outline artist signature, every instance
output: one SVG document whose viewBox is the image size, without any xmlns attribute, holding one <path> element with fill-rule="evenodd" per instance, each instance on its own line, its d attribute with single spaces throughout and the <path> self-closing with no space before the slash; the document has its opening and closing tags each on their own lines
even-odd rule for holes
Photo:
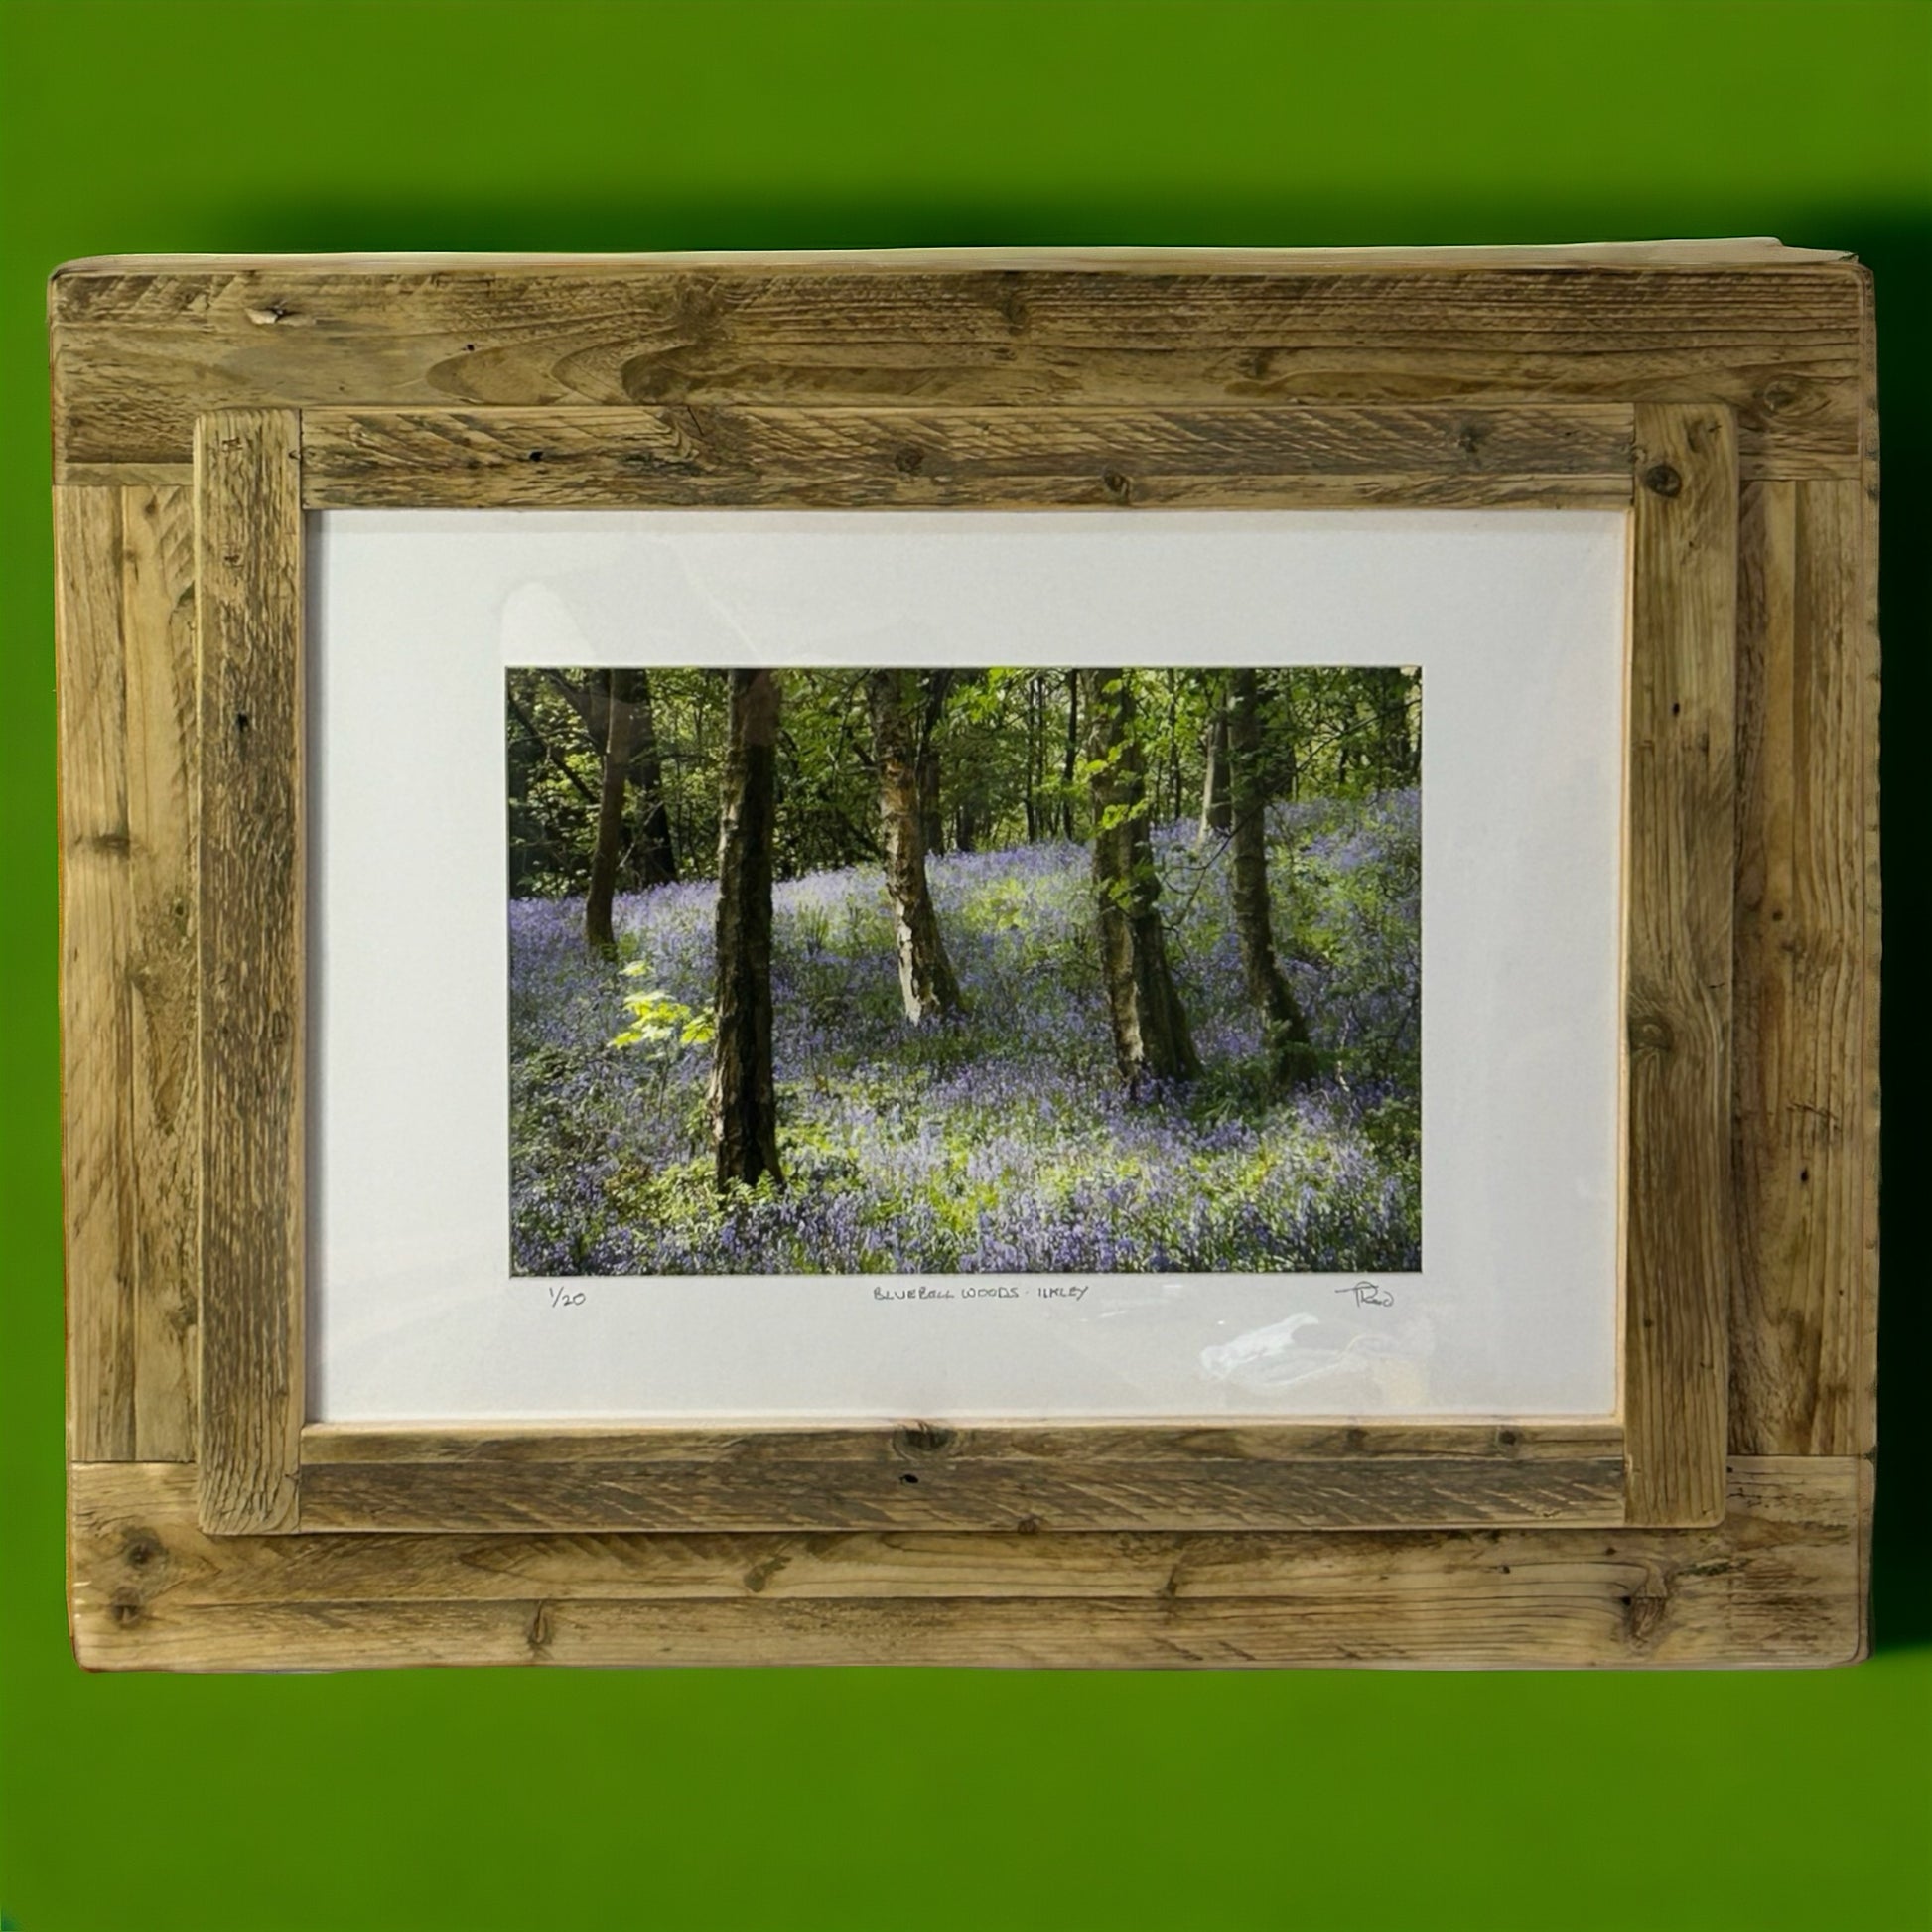
<svg viewBox="0 0 1932 1932">
<path fill-rule="evenodd" d="M 1352 1295 L 1356 1307 L 1394 1307 L 1396 1298 L 1391 1290 L 1368 1282 L 1358 1282 L 1335 1289 L 1334 1293 Z"/>
</svg>

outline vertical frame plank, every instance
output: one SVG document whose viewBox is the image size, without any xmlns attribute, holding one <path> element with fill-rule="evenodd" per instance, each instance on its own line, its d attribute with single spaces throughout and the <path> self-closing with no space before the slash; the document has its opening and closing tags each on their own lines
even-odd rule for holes
<svg viewBox="0 0 1932 1932">
<path fill-rule="evenodd" d="M 198 756 L 195 674 L 195 557 L 193 496 L 188 487 L 128 487 L 122 501 L 122 580 L 127 785 L 133 953 L 130 968 L 137 1295 L 135 1309 L 135 1453 L 142 1460 L 185 1461 L 195 1457 L 200 1289 L 200 1107 L 196 1031 Z"/>
<path fill-rule="evenodd" d="M 1629 800 L 1629 897 L 1626 977 L 1628 1166 L 1626 1179 L 1625 1399 L 1628 1521 L 1648 1525 L 1715 1525 L 1724 1511 L 1727 1385 L 1726 1325 L 1732 1245 L 1729 1052 L 1734 825 L 1734 694 L 1738 484 L 1734 422 L 1726 409 L 1706 405 L 1639 405 L 1636 414 L 1636 489 L 1633 509 Z"/>
<path fill-rule="evenodd" d="M 77 1451 L 112 1460 L 186 1461 L 194 1457 L 195 1334 L 199 1294 L 194 959 L 194 659 L 192 498 L 185 488 L 100 486 L 58 489 L 60 757 L 63 803 L 62 903 L 67 1273 L 73 1439 Z"/>
<path fill-rule="evenodd" d="M 303 552 L 298 413 L 236 410 L 205 416 L 197 426 L 196 471 L 201 745 L 201 1028 L 204 1296 L 199 1446 L 201 1525 L 211 1533 L 286 1532 L 298 1527 L 297 1467 L 302 1409 L 304 1191 L 303 1127 L 304 957 Z"/>
<path fill-rule="evenodd" d="M 58 575 L 57 651 L 62 843 L 60 888 L 65 1269 L 67 1280 L 69 1452 L 75 1460 L 129 1461 L 136 1453 L 133 1124 L 130 1115 L 132 1040 L 127 986 L 133 944 L 127 872 L 131 848 L 125 759 L 126 701 L 119 601 L 122 492 L 116 488 L 67 486 L 55 491 Z"/>
<path fill-rule="evenodd" d="M 1739 1224 L 1733 1292 L 1731 1446 L 1734 1453 L 1848 1455 L 1862 1451 L 1868 1373 L 1860 1309 L 1876 1298 L 1863 1280 L 1870 1140 L 1864 1059 L 1868 1022 L 1864 944 L 1867 668 L 1863 644 L 1863 489 L 1851 481 L 1753 483 L 1743 496 L 1739 639 L 1740 835 L 1737 862 L 1736 1181 Z"/>
</svg>

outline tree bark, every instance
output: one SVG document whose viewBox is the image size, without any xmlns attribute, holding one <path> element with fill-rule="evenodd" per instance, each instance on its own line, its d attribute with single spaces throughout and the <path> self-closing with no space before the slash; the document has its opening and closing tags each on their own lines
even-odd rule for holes
<svg viewBox="0 0 1932 1932">
<path fill-rule="evenodd" d="M 630 770 L 638 791 L 636 845 L 638 881 L 645 886 L 675 882 L 678 876 L 676 857 L 664 788 L 663 768 L 648 673 L 640 669 L 632 673 L 635 680 Z"/>
<path fill-rule="evenodd" d="M 1206 732 L 1206 759 L 1201 812 L 1197 842 L 1204 843 L 1211 834 L 1227 835 L 1233 822 L 1228 779 L 1229 740 L 1227 708 L 1224 697 L 1215 703 Z"/>
<path fill-rule="evenodd" d="M 730 709 L 722 784 L 716 939 L 716 1031 L 710 1100 L 718 1187 L 723 1191 L 740 1182 L 753 1186 L 765 1176 L 782 1186 L 771 1049 L 772 1016 L 770 979 L 772 856 L 779 692 L 776 674 L 769 670 L 735 670 L 730 673 Z"/>
<path fill-rule="evenodd" d="M 1269 799 L 1265 774 L 1257 673 L 1249 669 L 1232 673 L 1225 711 L 1232 816 L 1231 834 L 1232 905 L 1247 993 L 1261 1011 L 1271 1083 L 1281 1092 L 1311 1076 L 1315 1068 L 1307 1020 L 1279 966 L 1274 947 L 1266 849 L 1266 810 Z"/>
<path fill-rule="evenodd" d="M 601 683 L 580 686 L 555 669 L 542 673 L 577 715 L 600 759 L 606 755 L 613 723 L 611 691 L 621 690 L 630 706 L 628 776 L 637 789 L 636 833 L 632 843 L 638 883 L 645 886 L 673 881 L 678 877 L 669 816 L 665 800 L 662 762 L 647 672 L 640 668 L 607 672 Z"/>
<path fill-rule="evenodd" d="M 962 1008 L 959 991 L 930 899 L 925 866 L 914 729 L 908 707 L 908 673 L 884 669 L 868 672 L 867 689 L 879 782 L 880 813 L 885 876 L 895 909 L 897 948 L 902 999 L 908 1019 L 916 1025 Z"/>
<path fill-rule="evenodd" d="M 1075 837 L 1075 785 L 1078 746 L 1079 694 L 1079 673 L 1070 669 L 1066 674 L 1067 723 L 1062 765 L 1062 800 L 1061 823 L 1062 835 L 1069 841 Z"/>
<path fill-rule="evenodd" d="M 623 808 L 632 739 L 631 673 L 612 668 L 607 674 L 605 713 L 606 727 L 597 830 L 585 908 L 585 937 L 591 949 L 608 953 L 616 950 L 613 922 L 613 902 L 622 844 Z"/>
<path fill-rule="evenodd" d="M 1145 763 L 1136 730 L 1133 695 L 1127 674 L 1119 669 L 1084 672 L 1089 722 L 1088 756 L 1094 821 L 1093 866 L 1102 964 L 1119 1071 L 1135 1091 L 1145 1077 L 1188 1079 L 1200 1071 L 1185 1013 L 1173 981 L 1159 908 L 1160 884 L 1148 828 Z"/>
<path fill-rule="evenodd" d="M 940 796 L 940 759 L 937 739 L 954 673 L 943 670 L 921 673 L 922 704 L 916 754 L 917 791 L 922 847 L 927 856 L 941 854 L 945 848 L 945 828 Z"/>
</svg>

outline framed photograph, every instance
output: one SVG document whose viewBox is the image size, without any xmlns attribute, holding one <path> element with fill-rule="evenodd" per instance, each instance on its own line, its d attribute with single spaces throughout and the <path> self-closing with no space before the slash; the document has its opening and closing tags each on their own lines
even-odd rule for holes
<svg viewBox="0 0 1932 1932">
<path fill-rule="evenodd" d="M 235 1669 L 441 1662 L 1822 1663 L 1860 1655 L 1869 1499 L 1875 907 L 1869 284 L 1855 263 L 1765 242 L 1477 254 L 77 263 L 55 278 L 75 1647 L 90 1666 Z"/>
</svg>

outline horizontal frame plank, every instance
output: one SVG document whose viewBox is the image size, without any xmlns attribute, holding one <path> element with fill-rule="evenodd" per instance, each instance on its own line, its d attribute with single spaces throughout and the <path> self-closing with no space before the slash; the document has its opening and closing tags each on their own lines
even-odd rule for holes
<svg viewBox="0 0 1932 1932">
<path fill-rule="evenodd" d="M 1204 500 L 1261 507 L 1441 506 L 1626 507 L 1630 501 L 1634 412 L 1624 405 L 1547 408 L 1275 407 L 1015 409 L 724 407 L 445 410 L 306 409 L 302 418 L 305 508 L 568 508 L 632 506 L 984 508 L 1176 506 Z"/>
<path fill-rule="evenodd" d="M 946 1425 L 912 1422 L 892 1427 L 766 1428 L 567 1425 L 431 1427 L 311 1423 L 302 1432 L 303 1465 L 359 1464 L 651 1463 L 771 1465 L 793 1460 L 914 1469 L 952 1463 L 1009 1463 L 1039 1466 L 1100 1461 L 1191 1465 L 1207 1462 L 1326 1461 L 1387 1455 L 1408 1459 L 1571 1460 L 1621 1455 L 1625 1433 L 1616 1421 L 1395 1422 L 1376 1420 L 1357 1423 L 1240 1422 L 1193 1425 Z"/>
<path fill-rule="evenodd" d="M 975 254 L 956 261 L 633 258 L 437 261 L 96 261 L 60 270 L 51 288 L 57 478 L 73 466 L 185 462 L 196 416 L 217 406 L 306 408 L 349 401 L 384 407 L 783 403 L 863 405 L 905 398 L 994 409 L 1046 404 L 1456 404 L 1675 401 L 1723 405 L 1737 413 L 1745 478 L 1858 477 L 1863 400 L 1865 271 L 1854 262 L 1788 254 L 1744 261 L 1723 245 L 1695 259 L 1385 258 L 1323 255 L 1090 262 Z"/>
<path fill-rule="evenodd" d="M 1713 1530 L 1499 1529 L 1484 1533 L 1014 1535 L 872 1533 L 837 1536 L 606 1535 L 208 1536 L 196 1524 L 193 1470 L 170 1464 L 76 1465 L 70 1492 L 76 1652 L 90 1669 L 378 1668 L 437 1664 L 901 1664 L 1100 1666 L 1695 1667 L 1847 1664 L 1863 1653 L 1863 1551 L 1870 1499 L 1869 1463 L 1854 1458 L 1766 1458 L 1732 1463 L 1725 1523 Z"/>
<path fill-rule="evenodd" d="M 768 1463 L 310 1463 L 300 1471 L 301 1529 L 359 1531 L 858 1530 L 883 1528 L 983 1530 L 1252 1529 L 1357 1529 L 1528 1523 L 1621 1524 L 1626 1476 L 1621 1456 L 1522 1461 L 1386 1456 L 1267 1461 L 1009 1463 L 939 1461 L 917 1468 L 794 1460 Z"/>
</svg>

